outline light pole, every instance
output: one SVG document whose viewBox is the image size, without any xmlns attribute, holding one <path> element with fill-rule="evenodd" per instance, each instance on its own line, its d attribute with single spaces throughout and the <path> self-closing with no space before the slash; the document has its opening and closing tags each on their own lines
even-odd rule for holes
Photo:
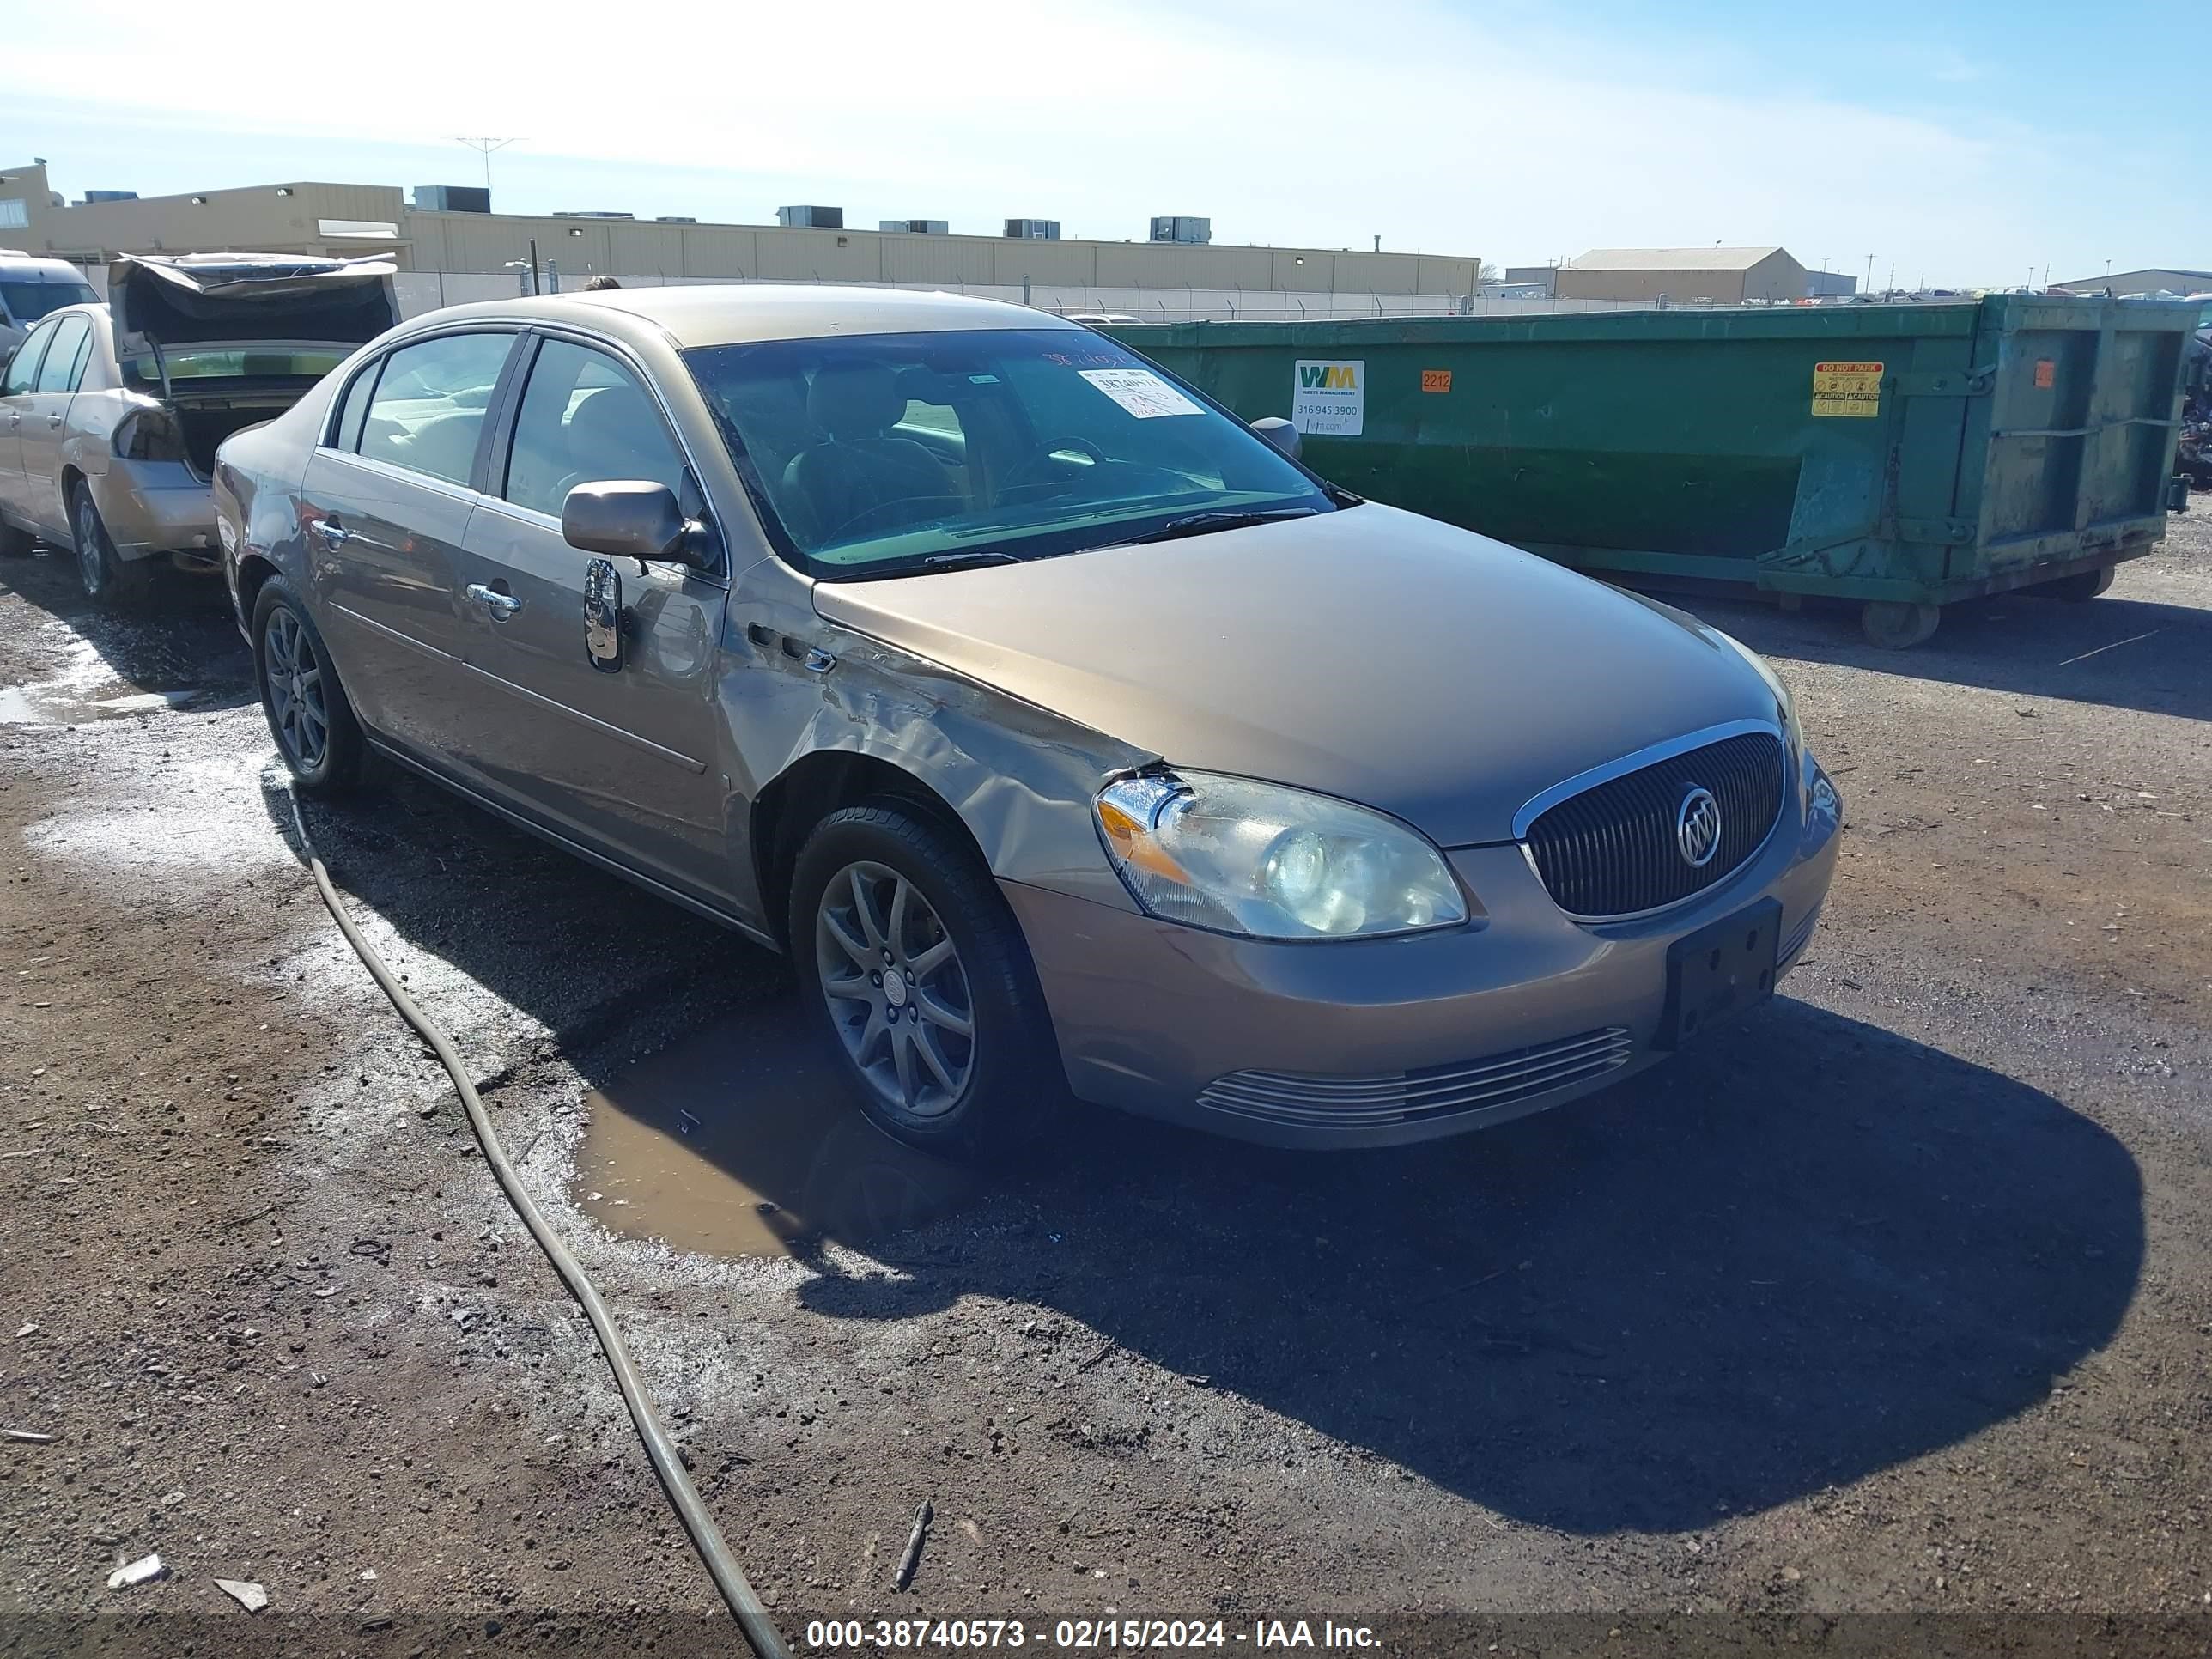
<svg viewBox="0 0 2212 1659">
<path fill-rule="evenodd" d="M 1867 255 L 1867 266 L 1863 291 L 1870 294 L 1872 270 L 1875 256 L 1872 252 Z"/>
</svg>

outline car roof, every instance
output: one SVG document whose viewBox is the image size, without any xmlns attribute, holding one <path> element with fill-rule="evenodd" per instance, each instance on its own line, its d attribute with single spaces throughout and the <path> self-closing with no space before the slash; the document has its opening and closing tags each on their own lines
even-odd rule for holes
<svg viewBox="0 0 2212 1659">
<path fill-rule="evenodd" d="M 529 296 L 446 308 L 418 320 L 447 323 L 463 319 L 538 320 L 628 331 L 623 324 L 652 325 L 682 348 L 860 334 L 1075 327 L 1059 317 L 1016 304 L 947 293 L 831 285 L 746 283 L 626 288 L 570 295 Z"/>
<path fill-rule="evenodd" d="M 0 253 L 0 274 L 9 281 L 19 283 L 91 285 L 83 271 L 64 262 L 39 259 Z"/>
</svg>

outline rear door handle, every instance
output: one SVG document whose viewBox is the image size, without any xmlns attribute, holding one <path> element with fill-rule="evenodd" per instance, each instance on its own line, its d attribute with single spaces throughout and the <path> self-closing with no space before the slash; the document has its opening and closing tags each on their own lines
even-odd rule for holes
<svg viewBox="0 0 2212 1659">
<path fill-rule="evenodd" d="M 522 608 L 523 602 L 520 598 L 499 592 L 484 584 L 471 584 L 465 589 L 468 598 L 483 605 L 495 616 L 501 618 L 511 617 Z"/>
<path fill-rule="evenodd" d="M 11 429 L 19 428 L 21 423 L 21 416 L 19 411 L 11 410 L 9 414 L 9 423 Z"/>
<path fill-rule="evenodd" d="M 331 548 L 338 547 L 351 538 L 353 532 L 347 531 L 333 519 L 325 519 L 313 521 L 312 527 Z"/>
<path fill-rule="evenodd" d="M 49 415 L 48 422 L 50 428 L 59 428 L 64 425 L 64 416 L 60 414 Z"/>
</svg>

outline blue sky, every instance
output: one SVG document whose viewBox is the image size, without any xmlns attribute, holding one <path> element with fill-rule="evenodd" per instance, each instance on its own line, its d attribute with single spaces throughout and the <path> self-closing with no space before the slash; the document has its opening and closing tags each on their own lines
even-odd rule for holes
<svg viewBox="0 0 2212 1659">
<path fill-rule="evenodd" d="M 482 167 L 455 135 L 516 137 L 493 161 L 498 206 L 514 211 L 599 207 L 760 222 L 783 201 L 839 203 L 853 224 L 912 215 L 984 232 L 1013 214 L 1060 218 L 1070 235 L 1141 236 L 1150 213 L 1210 214 L 1218 240 L 1427 249 L 1529 264 L 1609 245 L 1784 244 L 1803 261 L 1908 283 L 2007 285 L 2160 264 L 2212 270 L 2212 210 L 2187 112 L 2204 109 L 2212 20 L 2175 0 L 1931 5 L 1693 0 L 1662 9 L 1606 0 L 1478 8 L 1437 0 L 1219 0 L 1199 11 L 1150 0 L 1040 7 L 1030 0 L 967 0 L 951 9 L 867 0 L 806 9 L 647 0 L 481 9 L 437 0 L 384 0 L 367 32 L 356 14 L 256 0 L 208 9 L 82 0 L 32 10 L 10 27 L 10 95 L 0 113 L 0 164 L 46 155 L 58 189 L 127 188 L 150 194 L 307 178 L 398 184 L 480 182 Z M 180 88 L 169 114 L 144 89 Z"/>
</svg>

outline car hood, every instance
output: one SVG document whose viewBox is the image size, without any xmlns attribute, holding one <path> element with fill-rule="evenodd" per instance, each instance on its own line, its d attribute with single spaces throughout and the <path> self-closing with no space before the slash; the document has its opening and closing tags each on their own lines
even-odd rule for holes
<svg viewBox="0 0 2212 1659">
<path fill-rule="evenodd" d="M 1390 811 L 1448 848 L 1512 839 L 1515 812 L 1543 790 L 1625 755 L 1728 721 L 1778 717 L 1765 681 L 1717 635 L 1687 617 L 1480 536 L 1373 503 L 1308 518 L 1023 563 L 863 582 L 817 584 L 820 615 L 1156 754 L 1172 765 L 1284 782 Z"/>
<path fill-rule="evenodd" d="M 116 329 L 128 349 L 274 342 L 356 345 L 371 340 L 399 322 L 395 265 L 387 257 L 346 260 L 269 255 L 226 254 L 163 258 L 144 256 L 118 258 L 109 266 L 109 302 Z"/>
</svg>

